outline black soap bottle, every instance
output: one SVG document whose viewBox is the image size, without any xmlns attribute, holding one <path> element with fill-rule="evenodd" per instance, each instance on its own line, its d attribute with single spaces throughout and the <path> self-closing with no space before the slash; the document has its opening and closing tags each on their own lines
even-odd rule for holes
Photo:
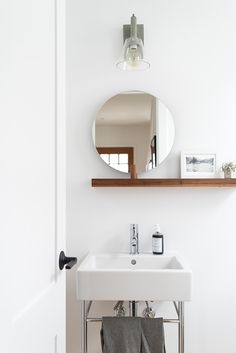
<svg viewBox="0 0 236 353">
<path fill-rule="evenodd" d="M 164 253 L 164 237 L 162 233 L 160 231 L 160 226 L 159 224 L 155 224 L 154 227 L 154 232 L 152 236 L 152 246 L 153 254 L 158 255 L 160 255 Z"/>
</svg>

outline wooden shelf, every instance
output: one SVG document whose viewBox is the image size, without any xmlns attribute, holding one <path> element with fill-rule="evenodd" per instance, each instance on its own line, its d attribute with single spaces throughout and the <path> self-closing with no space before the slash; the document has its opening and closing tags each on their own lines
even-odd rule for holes
<svg viewBox="0 0 236 353">
<path fill-rule="evenodd" d="M 236 187 L 236 178 L 228 179 L 219 178 L 197 179 L 187 179 L 173 178 L 163 179 L 157 178 L 159 179 L 91 179 L 92 187 Z"/>
</svg>

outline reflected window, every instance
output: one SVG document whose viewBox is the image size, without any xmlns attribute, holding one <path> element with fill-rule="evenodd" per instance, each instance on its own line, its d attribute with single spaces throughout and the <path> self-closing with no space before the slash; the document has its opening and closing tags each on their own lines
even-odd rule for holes
<svg viewBox="0 0 236 353">
<path fill-rule="evenodd" d="M 107 164 L 115 169 L 126 173 L 130 171 L 130 167 L 133 163 L 134 156 L 133 147 L 97 147 L 97 150 L 101 157 Z"/>
</svg>

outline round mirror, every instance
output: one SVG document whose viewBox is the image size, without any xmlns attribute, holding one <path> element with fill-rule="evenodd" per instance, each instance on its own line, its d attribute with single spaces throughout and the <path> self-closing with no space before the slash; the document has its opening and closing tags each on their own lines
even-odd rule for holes
<svg viewBox="0 0 236 353">
<path fill-rule="evenodd" d="M 174 141 L 175 131 L 173 118 L 171 113 L 165 105 L 156 97 L 144 92 L 138 91 L 127 91 L 112 97 L 106 101 L 98 113 L 94 124 L 93 139 L 97 151 L 106 164 L 115 169 L 126 173 L 130 172 L 132 164 L 136 166 L 137 175 L 157 167 L 163 162 L 170 152 Z"/>
</svg>

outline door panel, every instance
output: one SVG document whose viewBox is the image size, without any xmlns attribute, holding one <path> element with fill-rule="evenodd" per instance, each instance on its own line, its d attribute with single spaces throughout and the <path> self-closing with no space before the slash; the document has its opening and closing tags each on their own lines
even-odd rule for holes
<svg viewBox="0 0 236 353">
<path fill-rule="evenodd" d="M 64 0 L 9 0 L 0 3 L 0 33 L 2 45 L 0 63 L 0 183 L 0 231 L 2 245 L 1 267 L 2 289 L 0 295 L 0 309 L 3 314 L 0 325 L 1 353 L 36 353 L 65 353 L 65 271 L 59 271 L 58 260 L 60 250 L 65 250 L 65 151 L 64 127 L 65 123 L 64 90 Z"/>
</svg>

